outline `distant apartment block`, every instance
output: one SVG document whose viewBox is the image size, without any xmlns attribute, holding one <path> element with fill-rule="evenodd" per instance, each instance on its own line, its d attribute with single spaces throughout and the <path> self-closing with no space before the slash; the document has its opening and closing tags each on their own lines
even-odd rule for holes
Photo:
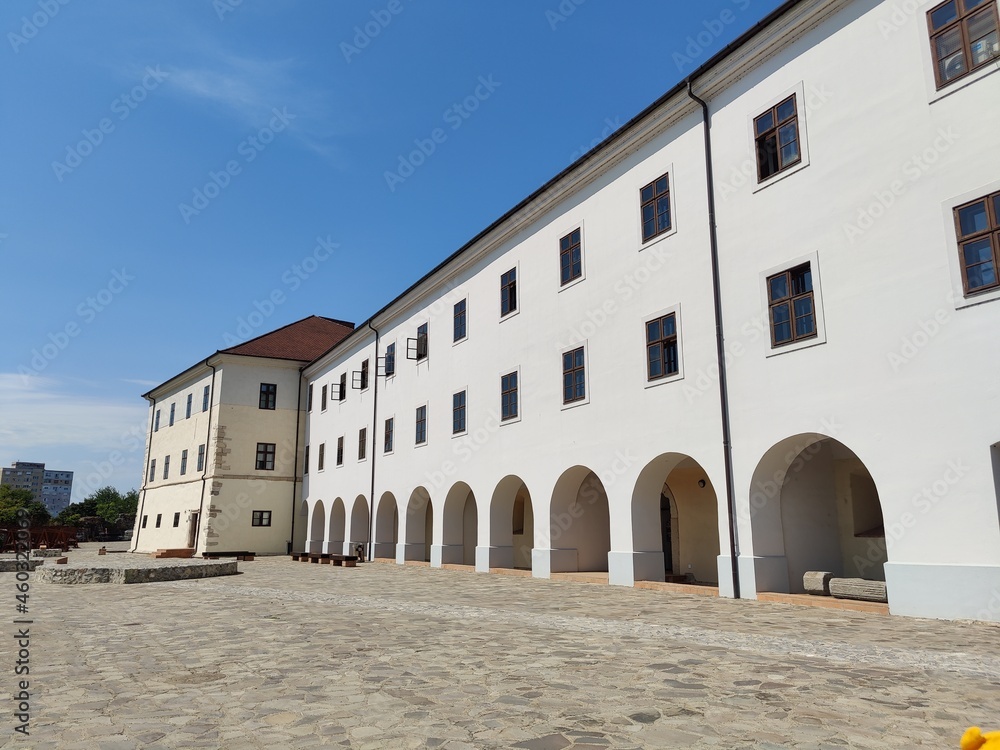
<svg viewBox="0 0 1000 750">
<path fill-rule="evenodd" d="M 18 489 L 30 490 L 36 500 L 43 503 L 52 515 L 56 515 L 69 505 L 72 491 L 73 471 L 46 470 L 44 463 L 23 462 L 17 461 L 9 468 L 3 468 L 0 483 Z"/>
</svg>

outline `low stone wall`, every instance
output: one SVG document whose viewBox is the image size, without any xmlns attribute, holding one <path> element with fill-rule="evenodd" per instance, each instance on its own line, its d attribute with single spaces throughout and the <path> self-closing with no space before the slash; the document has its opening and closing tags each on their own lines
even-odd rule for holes
<svg viewBox="0 0 1000 750">
<path fill-rule="evenodd" d="M 43 564 L 42 560 L 35 559 L 24 561 L 25 560 L 18 561 L 15 557 L 8 558 L 0 559 L 0 573 L 13 573 L 24 569 L 23 567 L 26 563 L 28 571 L 33 571 Z"/>
<path fill-rule="evenodd" d="M 36 549 L 32 551 L 31 556 L 34 557 L 40 558 L 61 557 L 66 553 L 59 549 Z"/>
<path fill-rule="evenodd" d="M 237 562 L 234 560 L 180 565 L 170 565 L 154 567 L 72 567 L 66 566 L 42 568 L 34 580 L 48 583 L 67 584 L 111 583 L 124 584 L 158 582 L 202 578 L 238 574 Z"/>
</svg>

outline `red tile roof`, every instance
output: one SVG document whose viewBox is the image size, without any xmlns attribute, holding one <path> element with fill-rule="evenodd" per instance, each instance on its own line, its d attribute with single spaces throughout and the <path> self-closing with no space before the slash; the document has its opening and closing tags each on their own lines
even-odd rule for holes
<svg viewBox="0 0 1000 750">
<path fill-rule="evenodd" d="M 354 330 L 354 325 L 348 322 L 316 316 L 311 316 L 228 349 L 222 349 L 220 353 L 303 361 L 312 361 L 349 335 Z"/>
</svg>

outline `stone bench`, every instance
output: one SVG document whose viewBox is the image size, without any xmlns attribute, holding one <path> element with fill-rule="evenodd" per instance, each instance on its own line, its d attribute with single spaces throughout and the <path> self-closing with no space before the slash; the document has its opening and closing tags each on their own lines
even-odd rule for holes
<svg viewBox="0 0 1000 750">
<path fill-rule="evenodd" d="M 254 561 L 256 553 L 251 551 L 212 551 L 202 553 L 203 559 L 212 560 L 217 560 L 221 558 L 235 557 L 239 561 Z"/>
<path fill-rule="evenodd" d="M 836 598 L 874 602 L 887 603 L 887 592 L 885 582 L 853 578 L 832 578 L 829 583 L 830 595 Z"/>
<path fill-rule="evenodd" d="M 329 556 L 331 561 L 335 566 L 356 567 L 359 557 L 352 555 L 339 555 L 333 554 Z"/>
</svg>

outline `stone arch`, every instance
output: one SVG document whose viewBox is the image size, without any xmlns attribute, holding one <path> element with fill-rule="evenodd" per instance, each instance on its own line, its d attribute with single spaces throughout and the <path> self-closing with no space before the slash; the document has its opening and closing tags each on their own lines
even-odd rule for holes
<svg viewBox="0 0 1000 750">
<path fill-rule="evenodd" d="M 363 495 L 358 495 L 353 502 L 350 518 L 349 537 L 345 546 L 345 554 L 354 554 L 355 548 L 359 544 L 365 547 L 367 555 L 367 545 L 370 540 L 370 514 L 367 498 Z"/>
<path fill-rule="evenodd" d="M 432 557 L 432 562 L 437 565 L 446 564 L 475 565 L 476 547 L 478 536 L 478 508 L 474 492 L 468 484 L 460 481 L 453 485 L 446 496 L 442 511 L 441 541 Z"/>
<path fill-rule="evenodd" d="M 346 526 L 346 507 L 343 499 L 339 497 L 334 500 L 329 515 L 328 533 L 326 541 L 326 548 L 324 551 L 335 554 L 342 554 L 344 545 Z"/>
<path fill-rule="evenodd" d="M 412 491 L 408 501 L 404 525 L 404 533 L 405 539 L 403 560 L 417 560 L 430 562 L 434 532 L 433 523 L 433 505 L 429 493 L 425 487 L 419 486 Z"/>
<path fill-rule="evenodd" d="M 379 501 L 375 521 L 375 534 L 374 557 L 381 558 L 396 558 L 396 547 L 399 541 L 399 518 L 397 502 L 395 496 L 389 491 L 383 493 Z"/>
<path fill-rule="evenodd" d="M 881 504 L 874 479 L 862 459 L 843 443 L 826 435 L 807 433 L 783 439 L 765 453 L 755 470 L 750 491 L 748 510 L 755 557 L 772 558 L 769 565 L 758 571 L 757 591 L 803 592 L 802 576 L 807 570 L 828 571 L 839 577 L 853 577 L 885 581 L 884 564 L 888 561 Z"/>
<path fill-rule="evenodd" d="M 292 549 L 293 552 L 306 551 L 306 544 L 308 537 L 310 519 L 309 512 L 309 503 L 305 498 L 298 502 L 297 516 L 294 520 L 294 533 Z"/>
<path fill-rule="evenodd" d="M 490 567 L 532 569 L 532 551 L 535 545 L 534 538 L 534 513 L 530 494 L 524 481 L 516 475 L 509 475 L 500 480 L 493 493 L 490 504 Z"/>
<path fill-rule="evenodd" d="M 611 547 L 609 503 L 605 487 L 595 472 L 584 466 L 575 466 L 563 472 L 557 481 L 553 490 L 549 518 L 550 572 L 592 571 L 601 572 L 608 570 L 608 557 Z"/>
<path fill-rule="evenodd" d="M 322 550 L 326 529 L 326 517 L 324 505 L 322 500 L 317 500 L 313 506 L 310 521 L 306 545 L 306 551 L 312 553 L 320 553 Z"/>
<path fill-rule="evenodd" d="M 651 580 L 718 584 L 718 561 L 720 550 L 718 498 L 710 479 L 700 464 L 689 455 L 678 453 L 665 453 L 650 461 L 639 474 L 632 495 L 631 511 L 634 569 L 634 580 Z"/>
</svg>

